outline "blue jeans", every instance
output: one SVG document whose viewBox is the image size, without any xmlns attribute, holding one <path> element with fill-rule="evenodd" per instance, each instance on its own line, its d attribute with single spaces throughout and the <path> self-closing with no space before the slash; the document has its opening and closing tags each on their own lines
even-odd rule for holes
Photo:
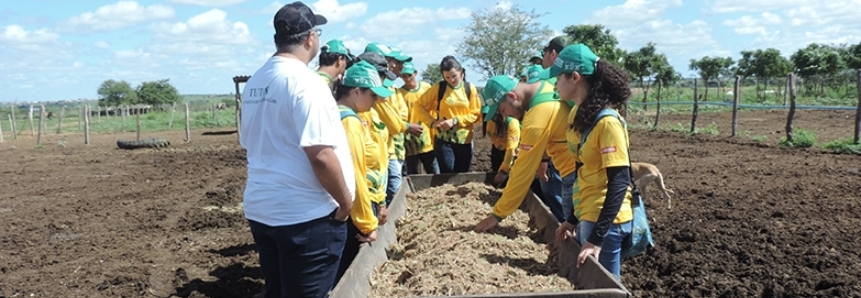
<svg viewBox="0 0 861 298">
<path fill-rule="evenodd" d="M 552 213 L 559 223 L 566 220 L 565 214 L 565 210 L 563 207 L 563 184 L 559 173 L 552 163 L 548 163 L 547 173 L 549 180 L 546 182 L 538 178 L 544 196 L 543 196 L 542 200 L 546 206 L 550 209 Z M 568 214 L 572 213 L 568 210 Z"/>
<path fill-rule="evenodd" d="M 434 151 L 436 155 L 441 173 L 443 174 L 450 173 L 465 173 L 470 171 L 473 154 L 473 148 L 471 143 L 467 144 L 460 144 L 450 143 L 437 138 L 434 143 Z"/>
<path fill-rule="evenodd" d="M 420 161 L 426 174 L 439 174 L 440 170 L 434 152 L 427 152 L 405 157 L 407 175 L 412 175 L 419 174 L 418 168 L 418 164 Z"/>
<path fill-rule="evenodd" d="M 388 177 L 386 187 L 386 205 L 389 205 L 400 187 L 402 182 L 402 171 L 403 161 L 399 160 L 394 160 L 390 159 L 388 165 Z"/>
<path fill-rule="evenodd" d="M 562 178 L 562 202 L 561 202 L 563 213 L 564 218 L 566 219 L 572 215 L 574 206 L 573 205 L 573 187 L 576 180 L 576 172 L 573 172 L 568 175 Z"/>
<path fill-rule="evenodd" d="M 333 211 L 330 215 L 299 224 L 284 226 L 271 227 L 249 219 L 249 223 L 259 256 L 260 267 L 265 281 L 265 298 L 298 297 L 320 298 L 328 296 L 328 292 L 333 288 L 342 252 L 344 248 L 347 236 L 347 223 L 336 220 Z"/>
<path fill-rule="evenodd" d="M 621 260 L 621 247 L 622 241 L 627 235 L 631 233 L 633 226 L 632 221 L 620 224 L 612 224 L 608 234 L 604 239 L 598 259 L 599 263 L 612 274 L 616 276 L 617 280 L 620 280 Z M 581 245 L 585 245 L 587 239 L 595 226 L 595 222 L 585 221 L 580 221 L 577 227 L 576 234 L 578 241 Z"/>
</svg>

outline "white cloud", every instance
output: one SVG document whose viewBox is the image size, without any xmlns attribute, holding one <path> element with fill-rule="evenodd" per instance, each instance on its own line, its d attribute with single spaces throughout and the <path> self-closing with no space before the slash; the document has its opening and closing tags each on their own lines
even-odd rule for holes
<svg viewBox="0 0 861 298">
<path fill-rule="evenodd" d="M 688 59 L 708 55 L 718 55 L 727 56 L 731 53 L 723 48 L 712 36 L 712 28 L 708 23 L 698 20 L 683 24 L 666 19 L 662 20 L 645 22 L 639 26 L 614 31 L 620 42 L 630 50 L 639 48 L 650 42 L 656 42 L 656 48 L 658 52 L 666 54 L 669 59 L 680 59 L 684 62 Z"/>
<path fill-rule="evenodd" d="M 762 13 L 760 17 L 757 17 L 746 15 L 738 19 L 732 19 L 724 21 L 722 24 L 726 26 L 733 27 L 735 32 L 739 34 L 746 35 L 754 34 L 763 35 L 767 34 L 766 26 L 778 25 L 782 23 L 782 18 L 778 15 L 767 11 Z"/>
<path fill-rule="evenodd" d="M 755 1 L 745 0 L 715 0 L 710 7 L 710 11 L 716 13 L 748 12 L 769 11 L 800 6 L 812 2 L 808 0 L 759 0 Z"/>
<path fill-rule="evenodd" d="M 358 2 L 341 5 L 337 0 L 320 0 L 312 4 L 314 13 L 322 15 L 326 17 L 329 23 L 335 23 L 344 21 L 348 19 L 358 17 L 363 15 L 367 12 L 368 6 L 366 2 Z"/>
<path fill-rule="evenodd" d="M 23 27 L 19 25 L 9 25 L 4 28 L 2 35 L 0 35 L 0 41 L 7 42 L 13 42 L 17 44 L 37 44 L 55 41 L 59 38 L 59 35 L 47 29 L 41 29 L 33 31 L 28 31 Z"/>
<path fill-rule="evenodd" d="M 504 10 L 508 10 L 514 6 L 514 4 L 510 1 L 501 1 L 496 3 L 495 8 L 498 9 Z"/>
<path fill-rule="evenodd" d="M 213 7 L 229 6 L 245 2 L 248 0 L 169 0 L 170 3 L 193 5 Z"/>
<path fill-rule="evenodd" d="M 371 37 L 380 37 L 398 35 L 413 35 L 421 33 L 422 28 L 428 25 L 435 25 L 441 22 L 468 19 L 472 10 L 463 7 L 459 8 L 439 8 L 435 10 L 429 8 L 413 7 L 411 8 L 405 8 L 398 11 L 391 11 L 378 14 L 365 21 L 359 28 L 366 34 Z M 445 27 L 443 26 L 430 26 L 436 28 Z M 391 30 L 396 26 L 398 30 Z"/>
<path fill-rule="evenodd" d="M 354 22 L 349 22 L 345 25 L 345 29 L 355 29 L 357 26 L 358 25 Z"/>
<path fill-rule="evenodd" d="M 105 49 L 110 48 L 111 45 L 108 43 L 104 41 L 98 41 L 93 44 L 96 48 Z"/>
<path fill-rule="evenodd" d="M 171 42 L 196 43 L 223 44 L 246 44 L 252 41 L 253 37 L 250 32 L 247 24 L 240 22 L 232 22 L 227 19 L 227 13 L 218 9 L 213 9 L 190 18 L 187 22 L 165 23 L 153 24 L 152 29 L 156 31 L 155 38 L 159 40 Z"/>
<path fill-rule="evenodd" d="M 171 18 L 174 17 L 174 10 L 170 7 L 162 5 L 153 5 L 145 7 L 134 1 L 120 1 L 116 3 L 100 7 L 94 12 L 87 12 L 71 18 L 66 22 L 65 26 L 60 26 L 66 31 L 73 32 L 77 32 L 82 29 L 94 31 L 107 31 L 125 28 L 136 23 L 150 20 Z"/>
<path fill-rule="evenodd" d="M 628 0 L 621 5 L 609 6 L 594 12 L 587 22 L 592 23 L 598 23 L 607 26 L 629 26 L 644 22 L 658 19 L 670 7 L 683 5 L 681 0 L 655 0 L 651 1 L 643 0 Z"/>
</svg>

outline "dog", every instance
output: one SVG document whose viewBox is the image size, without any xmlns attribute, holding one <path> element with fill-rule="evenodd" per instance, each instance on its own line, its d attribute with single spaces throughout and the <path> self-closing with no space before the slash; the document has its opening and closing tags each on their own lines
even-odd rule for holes
<svg viewBox="0 0 861 298">
<path fill-rule="evenodd" d="M 652 164 L 640 162 L 633 162 L 631 166 L 634 177 L 633 177 L 641 192 L 641 195 L 645 196 L 647 186 L 653 181 L 657 181 L 659 187 L 667 201 L 668 202 L 667 209 L 671 209 L 671 198 L 670 193 L 674 193 L 673 191 L 666 188 L 664 182 L 663 176 L 658 168 Z"/>
</svg>

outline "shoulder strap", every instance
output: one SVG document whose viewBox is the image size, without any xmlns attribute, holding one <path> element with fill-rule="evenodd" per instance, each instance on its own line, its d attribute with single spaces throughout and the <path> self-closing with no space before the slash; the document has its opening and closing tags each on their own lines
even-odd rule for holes
<svg viewBox="0 0 861 298">
<path fill-rule="evenodd" d="M 444 81 L 440 81 L 439 83 L 438 94 L 437 113 L 437 120 L 439 120 L 439 113 L 441 102 L 443 98 L 446 91 L 447 87 L 448 84 Z"/>
<path fill-rule="evenodd" d="M 361 120 L 358 116 L 352 109 L 344 107 L 342 107 L 338 110 L 340 110 L 340 119 L 343 120 L 348 117 L 356 117 L 356 118 Z"/>
<path fill-rule="evenodd" d="M 609 116 L 613 116 L 617 118 L 623 124 L 623 128 L 627 130 L 626 122 L 619 114 L 616 110 L 609 108 L 605 108 L 598 114 L 593 122 L 586 130 L 582 135 L 579 143 L 578 152 L 582 148 L 589 134 L 597 123 L 603 118 Z M 626 133 L 626 142 L 628 142 L 629 171 L 630 179 L 630 183 L 632 186 L 632 193 L 634 192 L 639 193 L 639 190 L 637 186 L 634 182 L 634 176 L 633 171 L 631 167 L 630 143 L 628 139 Z M 575 173 L 579 172 L 579 168 L 583 165 L 579 161 L 576 166 Z"/>
<path fill-rule="evenodd" d="M 472 92 L 471 91 L 471 84 L 468 82 L 464 81 L 464 88 L 466 88 L 465 91 L 467 96 L 467 100 L 470 100 Z"/>
</svg>

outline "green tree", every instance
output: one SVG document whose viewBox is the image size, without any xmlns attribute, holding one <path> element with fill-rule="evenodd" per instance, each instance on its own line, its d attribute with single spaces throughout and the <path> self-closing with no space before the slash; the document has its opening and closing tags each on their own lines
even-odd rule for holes
<svg viewBox="0 0 861 298">
<path fill-rule="evenodd" d="M 689 69 L 697 72 L 704 83 L 706 88 L 704 97 L 707 102 L 708 99 L 708 90 L 710 79 L 717 79 L 721 72 L 727 72 L 733 64 L 733 60 L 729 57 L 713 57 L 705 56 L 699 60 L 693 59 L 690 60 Z M 718 79 L 718 83 L 720 86 L 720 82 Z"/>
<path fill-rule="evenodd" d="M 571 37 L 573 42 L 578 43 L 582 43 L 590 47 L 600 58 L 621 66 L 622 60 L 625 56 L 625 51 L 617 47 L 619 42 L 616 37 L 612 34 L 610 30 L 599 24 L 585 24 L 581 25 L 569 25 L 564 28 L 563 32 Z"/>
<path fill-rule="evenodd" d="M 651 78 L 658 74 L 658 70 L 669 64 L 665 55 L 656 53 L 655 43 L 649 42 L 647 45 L 634 52 L 627 53 L 623 61 L 624 68 L 630 73 L 632 78 L 636 78 L 639 82 L 640 87 L 643 88 L 644 94 L 642 102 L 646 102 L 651 85 L 656 81 Z M 648 79 L 648 83 L 644 82 Z"/>
<path fill-rule="evenodd" d="M 861 69 L 861 41 L 859 44 L 850 46 L 845 57 L 845 61 L 848 68 L 855 69 Z"/>
<path fill-rule="evenodd" d="M 471 14 L 472 22 L 464 28 L 467 36 L 458 44 L 457 54 L 471 61 L 474 68 L 478 70 L 485 79 L 497 75 L 517 75 L 520 70 L 527 66 L 529 57 L 533 56 L 535 45 L 544 43 L 546 38 L 552 34 L 552 30 L 536 21 L 544 14 L 535 13 L 535 10 L 528 11 L 522 10 L 518 4 L 506 9 L 498 7 L 489 9 L 485 8 Z"/>
<path fill-rule="evenodd" d="M 804 83 L 805 90 L 808 92 L 813 92 L 816 97 L 820 94 L 825 95 L 825 85 L 827 77 L 834 77 L 841 69 L 843 64 L 840 53 L 834 47 L 822 44 L 811 43 L 807 47 L 800 49 L 793 54 L 790 59 L 792 62 L 796 73 L 801 77 L 814 83 L 812 85 Z M 816 92 L 816 86 L 818 83 L 820 92 Z"/>
<path fill-rule="evenodd" d="M 138 103 L 151 105 L 168 104 L 179 102 L 181 98 L 177 90 L 173 85 L 169 83 L 169 79 L 163 79 L 163 80 L 144 82 L 139 85 L 136 89 L 136 91 L 138 98 Z"/>
<path fill-rule="evenodd" d="M 110 79 L 103 82 L 98 89 L 97 92 L 100 96 L 99 101 L 99 106 L 113 107 L 125 104 L 131 104 L 137 102 L 137 95 L 128 82 L 124 81 L 117 81 Z"/>
<path fill-rule="evenodd" d="M 432 84 L 437 83 L 443 80 L 442 73 L 441 75 L 439 64 L 428 64 L 425 70 L 421 72 L 421 78 L 422 80 Z"/>
<path fill-rule="evenodd" d="M 771 79 L 778 77 L 785 77 L 791 70 L 791 65 L 788 59 L 782 56 L 781 55 L 780 51 L 774 48 L 770 48 L 763 50 L 757 50 L 754 55 L 755 67 L 755 74 L 758 78 L 757 83 L 757 88 L 760 81 L 765 84 L 765 88 L 767 89 Z M 776 87 L 781 88 L 786 84 L 782 84 Z M 779 92 L 775 92 L 775 97 L 779 96 Z"/>
</svg>

